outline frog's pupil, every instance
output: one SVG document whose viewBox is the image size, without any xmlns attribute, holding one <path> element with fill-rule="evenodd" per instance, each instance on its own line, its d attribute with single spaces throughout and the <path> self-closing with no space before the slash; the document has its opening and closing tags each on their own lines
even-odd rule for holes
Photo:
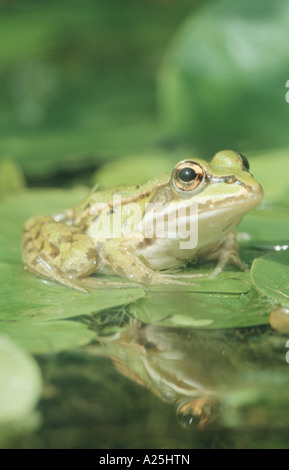
<svg viewBox="0 0 289 470">
<path fill-rule="evenodd" d="M 246 171 L 249 171 L 250 168 L 248 160 L 244 155 L 240 154 L 239 154 L 242 160 L 243 164 L 244 167 Z"/>
<path fill-rule="evenodd" d="M 179 179 L 184 182 L 187 183 L 192 181 L 197 177 L 197 173 L 190 167 L 185 167 L 181 169 L 180 168 L 178 175 Z"/>
</svg>

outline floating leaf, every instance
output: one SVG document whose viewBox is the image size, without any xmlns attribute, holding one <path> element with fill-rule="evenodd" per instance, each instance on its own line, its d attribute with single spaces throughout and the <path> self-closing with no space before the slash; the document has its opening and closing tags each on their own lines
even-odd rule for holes
<svg viewBox="0 0 289 470">
<path fill-rule="evenodd" d="M 28 322 L 6 322 L 0 321 L 0 332 L 8 335 L 17 345 L 34 354 L 54 353 L 83 346 L 95 338 L 95 333 L 89 330 L 86 324 L 75 321 Z"/>
<path fill-rule="evenodd" d="M 179 275 L 192 275 L 192 279 L 184 279 L 182 280 L 190 284 L 188 287 L 184 286 L 179 286 L 177 290 L 204 293 L 246 293 L 252 288 L 250 277 L 250 275 L 246 272 L 241 271 L 228 266 L 227 268 L 214 278 L 210 278 L 210 273 L 211 275 L 216 264 L 208 263 L 200 263 L 194 268 L 184 268 L 179 271 Z M 163 287 L 151 287 L 151 290 L 156 291 L 171 291 L 172 287 L 165 286 Z M 206 274 L 205 276 L 198 278 L 193 278 L 194 274 Z M 176 290 L 174 286 L 172 290 Z"/>
<path fill-rule="evenodd" d="M 248 293 L 239 295 L 235 294 L 214 294 L 194 293 L 175 291 L 164 293 L 151 292 L 146 298 L 139 301 L 129 307 L 131 313 L 139 320 L 146 323 L 157 323 L 164 326 L 203 328 L 231 328 L 246 327 L 256 325 L 267 324 L 271 307 L 271 303 L 264 301 L 252 288 Z"/>
<path fill-rule="evenodd" d="M 15 320 L 49 320 L 69 318 L 82 315 L 90 315 L 102 310 L 120 305 L 127 304 L 142 297 L 144 294 L 143 288 L 111 289 L 101 289 L 91 290 L 90 294 L 83 293 L 66 287 L 55 282 L 44 281 L 31 274 L 24 271 L 22 265 L 17 265 L 6 263 L 0 263 L 0 279 L 1 287 L 0 310 L 0 319 L 12 321 Z"/>
<path fill-rule="evenodd" d="M 263 294 L 269 297 L 285 306 L 289 307 L 289 251 L 277 252 L 269 253 L 260 258 L 256 259 L 254 262 L 251 270 L 252 280 L 257 289 Z"/>
</svg>

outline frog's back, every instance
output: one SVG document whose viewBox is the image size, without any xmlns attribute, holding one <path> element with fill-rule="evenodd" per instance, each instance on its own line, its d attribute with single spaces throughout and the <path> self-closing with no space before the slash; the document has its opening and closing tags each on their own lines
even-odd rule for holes
<svg viewBox="0 0 289 470">
<path fill-rule="evenodd" d="M 112 205 L 115 196 L 125 203 L 127 201 L 137 202 L 143 199 L 148 199 L 156 187 L 160 185 L 168 182 L 170 177 L 168 173 L 163 173 L 162 175 L 145 182 L 135 185 L 121 185 L 116 187 L 98 191 L 96 185 L 85 200 L 75 207 L 74 212 L 76 218 L 80 216 L 83 212 L 88 210 L 95 204 L 107 204 L 108 206 Z"/>
</svg>

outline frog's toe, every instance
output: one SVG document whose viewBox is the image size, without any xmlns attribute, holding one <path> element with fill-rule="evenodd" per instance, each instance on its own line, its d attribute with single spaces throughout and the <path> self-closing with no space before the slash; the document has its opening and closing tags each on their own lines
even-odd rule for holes
<svg viewBox="0 0 289 470">
<path fill-rule="evenodd" d="M 249 272 L 249 268 L 243 263 L 237 255 L 233 255 L 225 259 L 220 259 L 217 265 L 213 271 L 209 276 L 209 278 L 213 279 L 214 278 L 221 273 L 227 264 L 230 264 L 235 266 L 241 270 L 244 271 Z"/>
<path fill-rule="evenodd" d="M 149 285 L 175 285 L 186 286 L 190 286 L 194 285 L 190 282 L 186 282 L 185 279 L 189 280 L 190 276 L 187 277 L 186 275 L 182 276 L 170 274 L 164 274 L 158 273 L 160 274 L 155 274 L 151 279 L 149 283 Z"/>
<path fill-rule="evenodd" d="M 62 277 L 62 276 L 56 274 L 53 276 L 53 280 L 58 282 L 67 287 L 77 290 L 86 294 L 90 294 L 90 291 L 87 289 L 81 286 L 77 279 L 73 280 L 67 279 Z"/>
<path fill-rule="evenodd" d="M 207 277 L 208 275 L 208 273 L 193 273 L 189 274 L 166 274 L 166 276 L 177 280 L 178 279 L 194 279 L 198 278 Z"/>
</svg>

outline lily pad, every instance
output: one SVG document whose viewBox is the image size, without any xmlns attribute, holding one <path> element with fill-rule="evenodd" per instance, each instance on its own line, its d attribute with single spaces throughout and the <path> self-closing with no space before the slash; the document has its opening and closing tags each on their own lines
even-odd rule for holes
<svg viewBox="0 0 289 470">
<path fill-rule="evenodd" d="M 234 270 L 231 266 L 227 268 L 214 278 L 210 278 L 215 266 L 213 263 L 199 263 L 193 267 L 184 267 L 177 271 L 172 271 L 177 278 L 178 274 L 188 276 L 192 275 L 192 277 L 182 279 L 181 277 L 178 279 L 188 285 L 174 285 L 150 286 L 150 292 L 158 292 L 162 293 L 175 291 L 186 292 L 211 293 L 247 293 L 252 287 L 251 281 L 249 273 L 238 270 L 239 269 Z M 194 275 L 198 276 L 200 274 L 205 276 L 193 278 Z"/>
<path fill-rule="evenodd" d="M 130 306 L 129 308 L 132 315 L 139 320 L 145 323 L 155 323 L 165 326 L 178 327 L 205 328 L 211 329 L 220 328 L 232 328 L 253 326 L 267 324 L 272 304 L 264 299 L 252 288 L 248 293 L 239 295 L 235 294 L 217 294 L 193 293 L 177 291 L 164 293 L 151 292 L 147 297 Z"/>
<path fill-rule="evenodd" d="M 289 307 L 289 251 L 279 252 L 268 253 L 262 257 L 255 260 L 252 267 L 251 272 L 252 280 L 258 291 L 285 306 Z"/>
<path fill-rule="evenodd" d="M 29 273 L 25 272 L 21 264 L 0 263 L 0 276 L 1 290 L 2 294 L 0 300 L 0 320 L 18 321 L 33 320 L 51 320 L 69 318 L 84 315 L 90 315 L 102 310 L 129 303 L 144 296 L 144 292 L 142 288 L 115 289 L 103 289 L 91 290 L 90 294 L 85 293 L 70 289 L 55 282 L 44 281 Z"/>
<path fill-rule="evenodd" d="M 0 324 L 0 333 L 4 333 L 18 345 L 31 353 L 36 354 L 54 353 L 75 348 L 84 346 L 90 342 L 95 338 L 95 333 L 89 330 L 86 325 L 77 321 L 62 321 L 40 322 L 2 322 Z"/>
<path fill-rule="evenodd" d="M 238 270 L 234 270 L 231 266 L 227 268 L 214 278 L 210 278 L 210 274 L 212 273 L 215 266 L 210 263 L 208 265 L 200 263 L 196 269 L 187 268 L 180 271 L 181 276 L 183 274 L 187 275 L 192 274 L 205 273 L 208 275 L 203 277 L 189 280 L 190 284 L 188 287 L 183 286 L 179 286 L 178 290 L 203 293 L 247 293 L 252 287 L 249 273 Z M 158 287 L 150 289 L 153 290 L 161 291 L 165 288 Z M 172 286 L 166 289 L 172 291 Z"/>
</svg>

